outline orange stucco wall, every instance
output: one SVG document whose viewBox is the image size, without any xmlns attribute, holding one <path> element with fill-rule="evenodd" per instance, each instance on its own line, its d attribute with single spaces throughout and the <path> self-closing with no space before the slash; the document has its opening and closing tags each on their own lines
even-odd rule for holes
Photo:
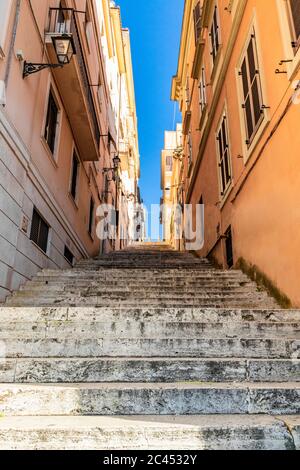
<svg viewBox="0 0 300 470">
<path fill-rule="evenodd" d="M 205 256 L 211 254 L 226 267 L 224 240 L 218 237 L 218 225 L 221 237 L 231 224 L 232 230 L 235 263 L 241 256 L 249 263 L 255 265 L 281 290 L 289 297 L 294 305 L 300 306 L 300 221 L 299 196 L 300 174 L 299 169 L 300 135 L 299 131 L 300 105 L 292 104 L 277 124 L 280 117 L 293 93 L 292 82 L 300 78 L 297 64 L 291 74 L 291 64 L 279 65 L 280 60 L 289 59 L 286 46 L 291 40 L 280 23 L 282 14 L 279 3 L 273 0 L 250 0 L 246 1 L 227 67 L 224 66 L 226 53 L 234 23 L 234 15 L 225 10 L 228 1 L 218 0 L 222 44 L 218 69 L 212 72 L 208 30 L 204 29 L 202 33 L 205 43 L 203 60 L 206 70 L 208 106 L 203 126 L 199 131 L 200 111 L 197 81 L 190 79 L 191 105 L 187 105 L 184 99 L 184 85 L 180 101 L 184 119 L 186 111 L 190 110 L 192 114 L 190 129 L 193 145 L 193 159 L 194 167 L 189 178 L 186 164 L 186 202 L 198 203 L 202 195 L 205 206 L 205 245 L 200 254 Z M 257 36 L 264 104 L 269 108 L 266 112 L 266 125 L 248 159 L 245 158 L 242 129 L 244 123 L 240 116 L 240 103 L 238 96 L 237 68 L 253 19 Z M 223 199 L 220 194 L 216 147 L 216 130 L 225 105 L 227 109 L 227 115 L 233 180 L 231 189 Z M 195 54 L 194 35 L 191 31 L 185 61 L 188 76 L 190 76 Z M 219 71 L 224 72 L 215 110 L 211 105 L 218 89 Z M 275 74 L 276 68 L 289 73 Z M 205 140 L 204 151 L 200 154 L 199 149 Z M 186 136 L 184 153 L 188 153 Z"/>
</svg>

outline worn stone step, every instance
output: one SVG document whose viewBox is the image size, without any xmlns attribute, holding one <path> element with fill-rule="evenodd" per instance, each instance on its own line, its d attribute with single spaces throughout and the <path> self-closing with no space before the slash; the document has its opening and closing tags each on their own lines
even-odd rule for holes
<svg viewBox="0 0 300 470">
<path fill-rule="evenodd" d="M 300 414 L 300 383 L 250 383 L 236 384 L 220 383 L 216 384 L 200 383 L 115 383 L 81 384 L 0 384 L 0 413 L 5 416 L 20 415 L 66 415 L 176 415 L 217 414 L 273 414 L 277 415 Z"/>
<path fill-rule="evenodd" d="M 128 279 L 141 279 L 148 280 L 153 278 L 156 279 L 180 279 L 184 278 L 193 279 L 217 279 L 221 278 L 228 279 L 240 279 L 249 281 L 248 277 L 239 271 L 210 270 L 201 272 L 192 270 L 178 270 L 174 269 L 170 270 L 166 269 L 164 270 L 146 269 L 142 270 L 128 269 L 127 270 L 113 269 L 108 270 L 102 269 L 87 270 L 74 267 L 73 269 L 61 271 L 59 270 L 43 270 L 36 275 L 37 278 L 43 277 L 50 278 L 77 278 L 81 276 L 84 278 L 89 278 L 116 279 L 120 278 L 125 280 Z"/>
<path fill-rule="evenodd" d="M 211 295 L 220 294 L 224 292 L 233 294 L 237 293 L 245 293 L 249 294 L 259 292 L 252 284 L 243 285 L 235 284 L 227 285 L 213 283 L 215 284 L 192 284 L 180 285 L 164 284 L 150 285 L 146 283 L 143 285 L 138 285 L 135 283 L 121 285 L 117 283 L 113 284 L 108 284 L 96 283 L 92 284 L 87 282 L 83 283 L 76 282 L 62 283 L 29 282 L 21 287 L 19 292 L 58 292 L 75 293 L 83 295 L 87 293 L 111 293 L 115 295 L 121 295 L 125 292 L 130 292 L 136 294 L 140 293 L 142 288 L 144 293 L 148 293 L 154 295 L 162 293 L 167 293 L 174 292 L 174 296 L 187 295 L 197 295 L 197 290 L 203 294 L 207 293 Z"/>
<path fill-rule="evenodd" d="M 300 358 L 287 360 L 274 359 L 214 358 L 201 359 L 197 358 L 173 358 L 169 357 L 153 358 L 110 358 L 50 358 L 8 359 L 0 359 L 0 365 L 1 381 L 7 383 L 70 383 L 109 382 L 163 382 L 186 381 L 209 382 L 300 382 Z"/>
<path fill-rule="evenodd" d="M 8 417 L 0 420 L 0 450 L 6 450 L 58 450 L 138 450 L 277 450 L 293 450 L 300 449 L 300 418 L 296 416 L 286 416 L 276 417 L 256 415 L 213 415 L 211 416 L 147 416 L 98 417 L 90 416 L 62 417 L 58 416 L 44 417 Z"/>
<path fill-rule="evenodd" d="M 211 339 L 201 338 L 196 339 L 176 338 L 139 338 L 133 339 L 100 337 L 96 338 L 33 338 L 31 335 L 27 337 L 15 338 L 8 337 L 1 339 L 1 346 L 5 353 L 3 357 L 98 357 L 102 356 L 123 357 L 163 357 L 167 356 L 174 357 L 197 357 L 206 358 L 223 357 L 237 358 L 241 357 L 250 358 L 298 359 L 300 354 L 300 341 L 295 339 L 288 339 L 270 338 L 266 339 L 250 338 L 215 338 Z"/>
<path fill-rule="evenodd" d="M 100 336 L 110 338 L 168 338 L 204 338 L 208 339 L 222 336 L 225 338 L 241 337 L 246 338 L 273 338 L 277 337 L 281 338 L 300 339 L 300 323 L 276 322 L 237 322 L 239 321 L 221 323 L 211 322 L 180 322 L 172 321 L 168 322 L 159 320 L 154 323 L 151 321 L 137 321 L 133 320 L 113 321 L 90 321 L 87 319 L 84 321 L 62 320 L 63 321 L 43 320 L 35 322 L 13 321 L 6 322 L 0 320 L 0 338 L 30 336 L 36 339 L 45 337 L 56 338 L 72 338 L 76 337 L 85 338 L 93 338 L 97 339 Z"/>
<path fill-rule="evenodd" d="M 76 321 L 108 321 L 112 322 L 128 320 L 131 321 L 150 321 L 154 322 L 163 320 L 177 322 L 206 322 L 210 323 L 241 322 L 245 321 L 250 322 L 275 322 L 300 323 L 300 310 L 265 309 L 217 308 L 204 308 L 196 307 L 186 308 L 140 307 L 129 308 L 123 307 L 34 307 L 14 307 L 4 306 L 0 308 L 0 322 L 20 321 L 33 323 L 43 320 L 55 320 L 59 321 L 63 320 Z"/>
<path fill-rule="evenodd" d="M 30 307 L 33 305 L 36 307 L 54 307 L 58 306 L 63 307 L 69 307 L 67 306 L 82 308 L 86 307 L 113 308 L 123 307 L 127 309 L 135 309 L 137 302 L 130 300 L 121 300 L 111 301 L 98 298 L 75 299 L 69 298 L 34 298 L 31 297 L 27 298 L 21 297 L 19 298 L 9 298 L 6 303 L 7 306 L 16 307 Z M 167 309 L 169 308 L 188 309 L 196 307 L 207 309 L 211 308 L 228 309 L 236 309 L 241 307 L 245 309 L 270 307 L 269 308 L 275 307 L 272 301 L 269 303 L 263 299 L 255 302 L 248 299 L 243 298 L 238 300 L 224 299 L 220 299 L 217 301 L 213 301 L 208 300 L 184 302 L 181 300 L 169 302 L 165 300 L 155 301 L 151 300 L 138 301 L 139 305 L 144 308 L 159 307 Z"/>
</svg>

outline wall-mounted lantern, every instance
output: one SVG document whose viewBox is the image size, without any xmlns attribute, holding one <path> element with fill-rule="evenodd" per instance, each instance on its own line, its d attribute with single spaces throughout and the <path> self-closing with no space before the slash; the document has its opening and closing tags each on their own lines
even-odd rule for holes
<svg viewBox="0 0 300 470">
<path fill-rule="evenodd" d="M 56 64 L 52 64 L 30 63 L 25 61 L 24 66 L 23 74 L 23 78 L 27 77 L 27 76 L 38 72 L 46 68 L 55 68 L 62 67 L 70 63 L 74 54 L 76 54 L 76 52 L 72 34 L 63 34 L 61 35 L 52 37 L 53 44 L 57 59 L 58 63 Z"/>
</svg>

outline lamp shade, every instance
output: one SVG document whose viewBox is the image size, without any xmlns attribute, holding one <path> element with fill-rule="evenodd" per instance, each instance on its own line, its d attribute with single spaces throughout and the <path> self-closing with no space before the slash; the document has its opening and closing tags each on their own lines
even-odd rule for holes
<svg viewBox="0 0 300 470">
<path fill-rule="evenodd" d="M 75 51 L 72 35 L 66 34 L 64 34 L 60 36 L 55 36 L 52 38 L 57 58 L 59 64 L 64 65 L 69 64 Z"/>
<path fill-rule="evenodd" d="M 118 155 L 114 157 L 113 160 L 114 168 L 118 168 L 118 167 L 121 162 L 121 160 Z"/>
</svg>

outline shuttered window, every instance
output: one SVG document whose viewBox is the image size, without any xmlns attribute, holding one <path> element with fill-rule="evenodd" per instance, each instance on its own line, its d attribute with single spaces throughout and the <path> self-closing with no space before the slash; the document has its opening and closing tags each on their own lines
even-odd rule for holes
<svg viewBox="0 0 300 470">
<path fill-rule="evenodd" d="M 217 132 L 217 144 L 219 161 L 218 162 L 220 177 L 221 195 L 223 195 L 230 184 L 232 179 L 231 176 L 231 168 L 230 155 L 228 134 L 227 119 L 225 113 L 222 118 L 221 123 Z"/>
<path fill-rule="evenodd" d="M 30 239 L 35 243 L 46 253 L 47 251 L 49 231 L 49 226 L 45 221 L 40 215 L 34 207 L 33 214 L 31 228 L 31 232 Z"/>
<path fill-rule="evenodd" d="M 199 1 L 194 9 L 194 20 L 195 38 L 195 43 L 197 44 L 200 38 L 201 34 L 201 17 L 202 13 L 201 10 L 201 6 L 200 1 Z"/>
<path fill-rule="evenodd" d="M 199 82 L 199 100 L 201 112 L 203 112 L 205 107 L 207 103 L 206 86 L 206 78 L 205 69 L 206 68 L 202 67 L 201 72 L 201 76 Z"/>
<path fill-rule="evenodd" d="M 75 152 L 74 151 L 72 162 L 72 166 L 71 183 L 70 192 L 75 201 L 75 198 L 76 200 L 78 181 L 79 165 L 79 161 L 77 156 Z"/>
<path fill-rule="evenodd" d="M 49 95 L 47 113 L 46 120 L 44 137 L 52 153 L 54 154 L 57 129 L 58 113 L 58 107 L 54 98 L 52 91 L 50 91 Z"/>
<path fill-rule="evenodd" d="M 293 38 L 292 46 L 298 49 L 298 48 L 300 44 L 300 4 L 299 0 L 289 0 L 289 5 L 291 21 Z"/>
<path fill-rule="evenodd" d="M 218 10 L 217 6 L 215 6 L 214 13 L 209 35 L 210 35 L 211 43 L 211 53 L 213 62 L 215 62 L 220 46 L 220 34 L 219 25 L 218 14 Z"/>
<path fill-rule="evenodd" d="M 249 147 L 259 126 L 262 121 L 264 116 L 262 108 L 262 95 L 260 75 L 257 53 L 257 48 L 254 30 L 251 35 L 244 59 L 243 60 L 240 73 L 242 84 L 243 101 L 242 106 L 244 110 L 245 122 L 247 137 L 246 143 Z"/>
<path fill-rule="evenodd" d="M 188 164 L 189 168 L 190 168 L 193 162 L 193 152 L 192 139 L 191 132 L 189 132 L 188 137 Z"/>
<path fill-rule="evenodd" d="M 173 157 L 171 155 L 167 155 L 169 156 L 166 156 L 166 171 L 168 172 L 172 172 Z"/>
</svg>

